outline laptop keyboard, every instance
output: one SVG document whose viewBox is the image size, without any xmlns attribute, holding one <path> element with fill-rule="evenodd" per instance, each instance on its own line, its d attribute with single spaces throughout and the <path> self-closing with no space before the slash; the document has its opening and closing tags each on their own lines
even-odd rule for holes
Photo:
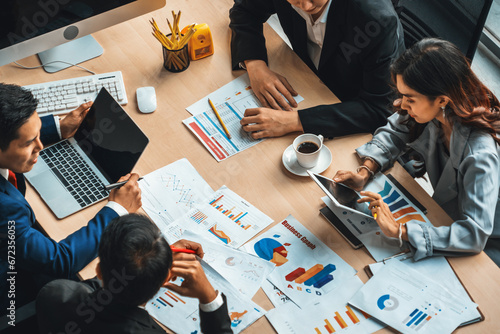
<svg viewBox="0 0 500 334">
<path fill-rule="evenodd" d="M 40 151 L 40 155 L 45 161 L 49 167 L 82 208 L 107 197 L 108 193 L 104 188 L 104 184 L 97 176 L 71 145 L 66 141 L 62 141 L 45 149 Z"/>
</svg>

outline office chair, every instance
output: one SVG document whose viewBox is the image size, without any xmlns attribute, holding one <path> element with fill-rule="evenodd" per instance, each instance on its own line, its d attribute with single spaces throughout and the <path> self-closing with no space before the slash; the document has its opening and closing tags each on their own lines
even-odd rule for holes
<svg viewBox="0 0 500 334">
<path fill-rule="evenodd" d="M 405 46 L 408 48 L 418 41 L 426 37 L 438 37 L 449 41 L 457 45 L 470 61 L 473 59 L 487 16 L 491 7 L 493 0 L 391 0 L 394 6 L 402 24 L 405 36 Z"/>
</svg>

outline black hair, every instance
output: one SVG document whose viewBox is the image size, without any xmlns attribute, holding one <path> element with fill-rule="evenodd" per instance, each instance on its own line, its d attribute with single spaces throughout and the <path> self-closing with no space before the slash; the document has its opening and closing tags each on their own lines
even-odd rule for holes
<svg viewBox="0 0 500 334">
<path fill-rule="evenodd" d="M 18 138 L 18 131 L 21 126 L 26 123 L 36 110 L 38 102 L 37 100 L 30 91 L 16 85 L 0 83 L 0 150 L 5 151 L 9 146 L 12 141 Z"/>
<path fill-rule="evenodd" d="M 140 305 L 150 300 L 160 288 L 166 279 L 172 264 L 172 253 L 169 245 L 158 228 L 145 216 L 137 214 L 131 214 L 113 219 L 102 234 L 98 252 L 100 260 L 100 266 L 104 287 L 113 293 L 113 300 L 129 305 Z M 125 280 L 118 280 L 115 275 L 125 276 Z M 120 285 L 119 289 L 114 285 Z"/>
<path fill-rule="evenodd" d="M 397 75 L 401 75 L 404 82 L 407 86 L 433 101 L 439 96 L 446 96 L 451 99 L 446 108 L 446 118 L 489 133 L 496 142 L 500 144 L 500 140 L 497 136 L 500 131 L 500 103 L 493 93 L 479 80 L 470 67 L 470 62 L 454 44 L 448 41 L 436 38 L 425 38 L 406 50 L 391 66 L 392 83 L 396 84 Z M 410 131 L 410 140 L 416 139 L 422 132 L 427 124 L 418 124 L 414 119 L 409 119 L 406 123 Z M 397 107 L 396 112 L 406 116 L 407 111 Z"/>
</svg>

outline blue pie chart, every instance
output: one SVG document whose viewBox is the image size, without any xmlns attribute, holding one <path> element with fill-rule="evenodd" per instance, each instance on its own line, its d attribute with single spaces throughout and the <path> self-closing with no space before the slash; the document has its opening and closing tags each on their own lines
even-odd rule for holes
<svg viewBox="0 0 500 334">
<path fill-rule="evenodd" d="M 270 261 L 273 257 L 274 249 L 279 247 L 283 247 L 281 243 L 273 239 L 268 238 L 264 238 L 256 243 L 254 246 L 254 249 L 256 253 L 259 257 L 268 261 Z"/>
<path fill-rule="evenodd" d="M 388 294 L 381 296 L 377 301 L 377 306 L 382 310 L 391 311 L 396 309 L 399 305 L 399 301 L 394 297 L 393 297 Z"/>
</svg>

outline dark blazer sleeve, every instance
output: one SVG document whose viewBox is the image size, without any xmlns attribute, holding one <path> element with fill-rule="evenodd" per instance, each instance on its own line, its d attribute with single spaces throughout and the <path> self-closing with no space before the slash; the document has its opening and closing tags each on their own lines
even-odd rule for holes
<svg viewBox="0 0 500 334">
<path fill-rule="evenodd" d="M 54 116 L 50 115 L 48 115 L 41 117 L 42 124 L 41 133 L 40 139 L 44 145 L 49 145 L 61 140 L 58 133 L 56 128 Z"/>
<path fill-rule="evenodd" d="M 381 20 L 384 24 L 380 34 L 371 41 L 371 45 L 363 49 L 359 60 L 362 71 L 361 87 L 358 94 L 354 98 L 345 100 L 340 103 L 331 105 L 322 105 L 298 111 L 303 128 L 305 133 L 312 133 L 321 134 L 326 137 L 332 137 L 367 132 L 374 132 L 377 128 L 386 124 L 388 118 L 392 113 L 392 103 L 394 99 L 394 92 L 390 84 L 390 65 L 404 50 L 403 34 L 397 16 L 390 16 Z"/>
<path fill-rule="evenodd" d="M 15 221 L 16 249 L 16 265 L 27 271 L 45 274 L 57 278 L 64 278 L 75 279 L 77 273 L 96 257 L 100 236 L 109 222 L 118 215 L 115 211 L 107 207 L 102 208 L 93 219 L 86 225 L 59 242 L 47 237 L 32 226 L 34 222 L 34 215 L 28 206 L 20 202 L 7 199 L 0 207 L 1 219 Z"/>
<path fill-rule="evenodd" d="M 204 312 L 200 310 L 200 324 L 202 333 L 207 334 L 222 334 L 233 333 L 231 326 L 231 321 L 228 312 L 227 301 L 226 297 L 223 293 L 222 297 L 224 301 L 223 305 L 216 310 L 212 312 Z"/>
<path fill-rule="evenodd" d="M 245 60 L 256 59 L 265 61 L 267 63 L 268 60 L 263 31 L 263 25 L 271 15 L 275 13 L 273 0 L 236 0 L 229 13 L 230 18 L 230 22 L 229 26 L 232 32 L 231 41 L 232 70 L 239 70 L 239 63 Z"/>
</svg>

